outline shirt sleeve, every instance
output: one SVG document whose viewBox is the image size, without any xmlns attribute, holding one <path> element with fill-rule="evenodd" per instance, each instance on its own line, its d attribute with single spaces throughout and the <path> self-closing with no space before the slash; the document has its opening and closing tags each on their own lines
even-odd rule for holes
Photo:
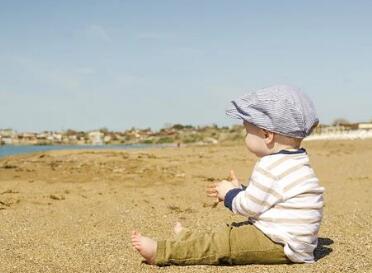
<svg viewBox="0 0 372 273">
<path fill-rule="evenodd" d="M 279 189 L 276 177 L 268 171 L 257 165 L 254 169 L 248 185 L 246 189 L 233 189 L 228 192 L 225 197 L 224 204 L 236 214 L 238 214 L 249 217 L 256 217 L 275 205 L 282 200 L 281 190 Z"/>
</svg>

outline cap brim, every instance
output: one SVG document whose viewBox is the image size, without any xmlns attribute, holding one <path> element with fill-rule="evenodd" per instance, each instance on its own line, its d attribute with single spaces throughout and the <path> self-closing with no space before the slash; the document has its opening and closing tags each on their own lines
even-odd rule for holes
<svg viewBox="0 0 372 273">
<path fill-rule="evenodd" d="M 232 107 L 229 108 L 225 110 L 225 114 L 229 117 L 235 119 L 244 120 L 248 122 L 250 122 L 250 118 L 249 114 L 242 110 L 238 103 L 235 101 L 231 101 Z"/>
</svg>

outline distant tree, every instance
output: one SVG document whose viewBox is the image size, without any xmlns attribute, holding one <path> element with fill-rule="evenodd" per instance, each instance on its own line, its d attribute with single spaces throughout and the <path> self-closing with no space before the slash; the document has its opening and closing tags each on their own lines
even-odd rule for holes
<svg viewBox="0 0 372 273">
<path fill-rule="evenodd" d="M 107 127 L 103 127 L 99 129 L 100 132 L 106 135 L 106 133 L 107 135 L 109 131 Z"/>
<path fill-rule="evenodd" d="M 343 118 L 338 118 L 334 120 L 332 124 L 334 126 L 338 126 L 344 124 L 349 124 L 351 123 L 347 120 Z"/>
<path fill-rule="evenodd" d="M 184 129 L 184 126 L 180 124 L 176 124 L 171 127 L 176 130 L 180 130 Z"/>
<path fill-rule="evenodd" d="M 110 136 L 111 136 L 111 140 L 113 141 L 117 141 L 118 139 L 117 134 L 113 133 L 111 133 Z"/>
<path fill-rule="evenodd" d="M 87 139 L 88 138 L 86 133 L 84 131 L 81 131 L 77 132 L 77 138 L 80 139 Z"/>
<path fill-rule="evenodd" d="M 142 129 L 139 131 L 143 132 L 147 132 L 151 131 L 151 129 L 149 126 L 148 128 Z"/>
<path fill-rule="evenodd" d="M 76 135 L 77 133 L 78 132 L 72 129 L 68 129 L 66 132 L 66 135 L 69 136 Z"/>
</svg>

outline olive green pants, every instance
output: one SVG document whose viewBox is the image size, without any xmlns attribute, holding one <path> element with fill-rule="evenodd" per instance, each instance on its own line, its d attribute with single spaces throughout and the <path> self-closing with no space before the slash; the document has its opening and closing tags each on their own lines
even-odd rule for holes
<svg viewBox="0 0 372 273">
<path fill-rule="evenodd" d="M 284 253 L 283 245 L 275 243 L 254 226 L 245 222 L 243 223 L 234 223 L 218 230 L 207 233 L 198 233 L 187 230 L 181 231 L 174 240 L 157 241 L 157 251 L 155 260 L 155 264 L 159 266 L 169 265 L 173 264 L 178 265 L 218 265 L 222 264 L 229 265 L 258 264 L 272 264 L 291 263 Z"/>
</svg>

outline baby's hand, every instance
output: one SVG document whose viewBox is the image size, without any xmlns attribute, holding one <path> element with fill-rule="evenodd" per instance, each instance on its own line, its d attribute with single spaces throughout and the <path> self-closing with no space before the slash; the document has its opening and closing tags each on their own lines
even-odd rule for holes
<svg viewBox="0 0 372 273">
<path fill-rule="evenodd" d="M 230 171 L 230 176 L 232 180 L 231 181 L 232 184 L 238 188 L 241 188 L 241 184 L 238 180 L 233 170 Z"/>
<path fill-rule="evenodd" d="M 232 189 L 237 188 L 231 181 L 224 180 L 216 184 L 216 186 L 217 196 L 220 202 L 224 200 L 227 193 L 228 192 Z"/>
<path fill-rule="evenodd" d="M 213 197 L 216 198 L 217 202 L 223 201 L 228 191 L 235 188 L 241 188 L 241 184 L 240 183 L 237 179 L 233 170 L 231 170 L 230 175 L 232 180 L 231 181 L 225 180 L 220 181 L 222 182 L 215 183 L 208 185 L 207 189 L 207 193 L 209 197 Z"/>
</svg>

